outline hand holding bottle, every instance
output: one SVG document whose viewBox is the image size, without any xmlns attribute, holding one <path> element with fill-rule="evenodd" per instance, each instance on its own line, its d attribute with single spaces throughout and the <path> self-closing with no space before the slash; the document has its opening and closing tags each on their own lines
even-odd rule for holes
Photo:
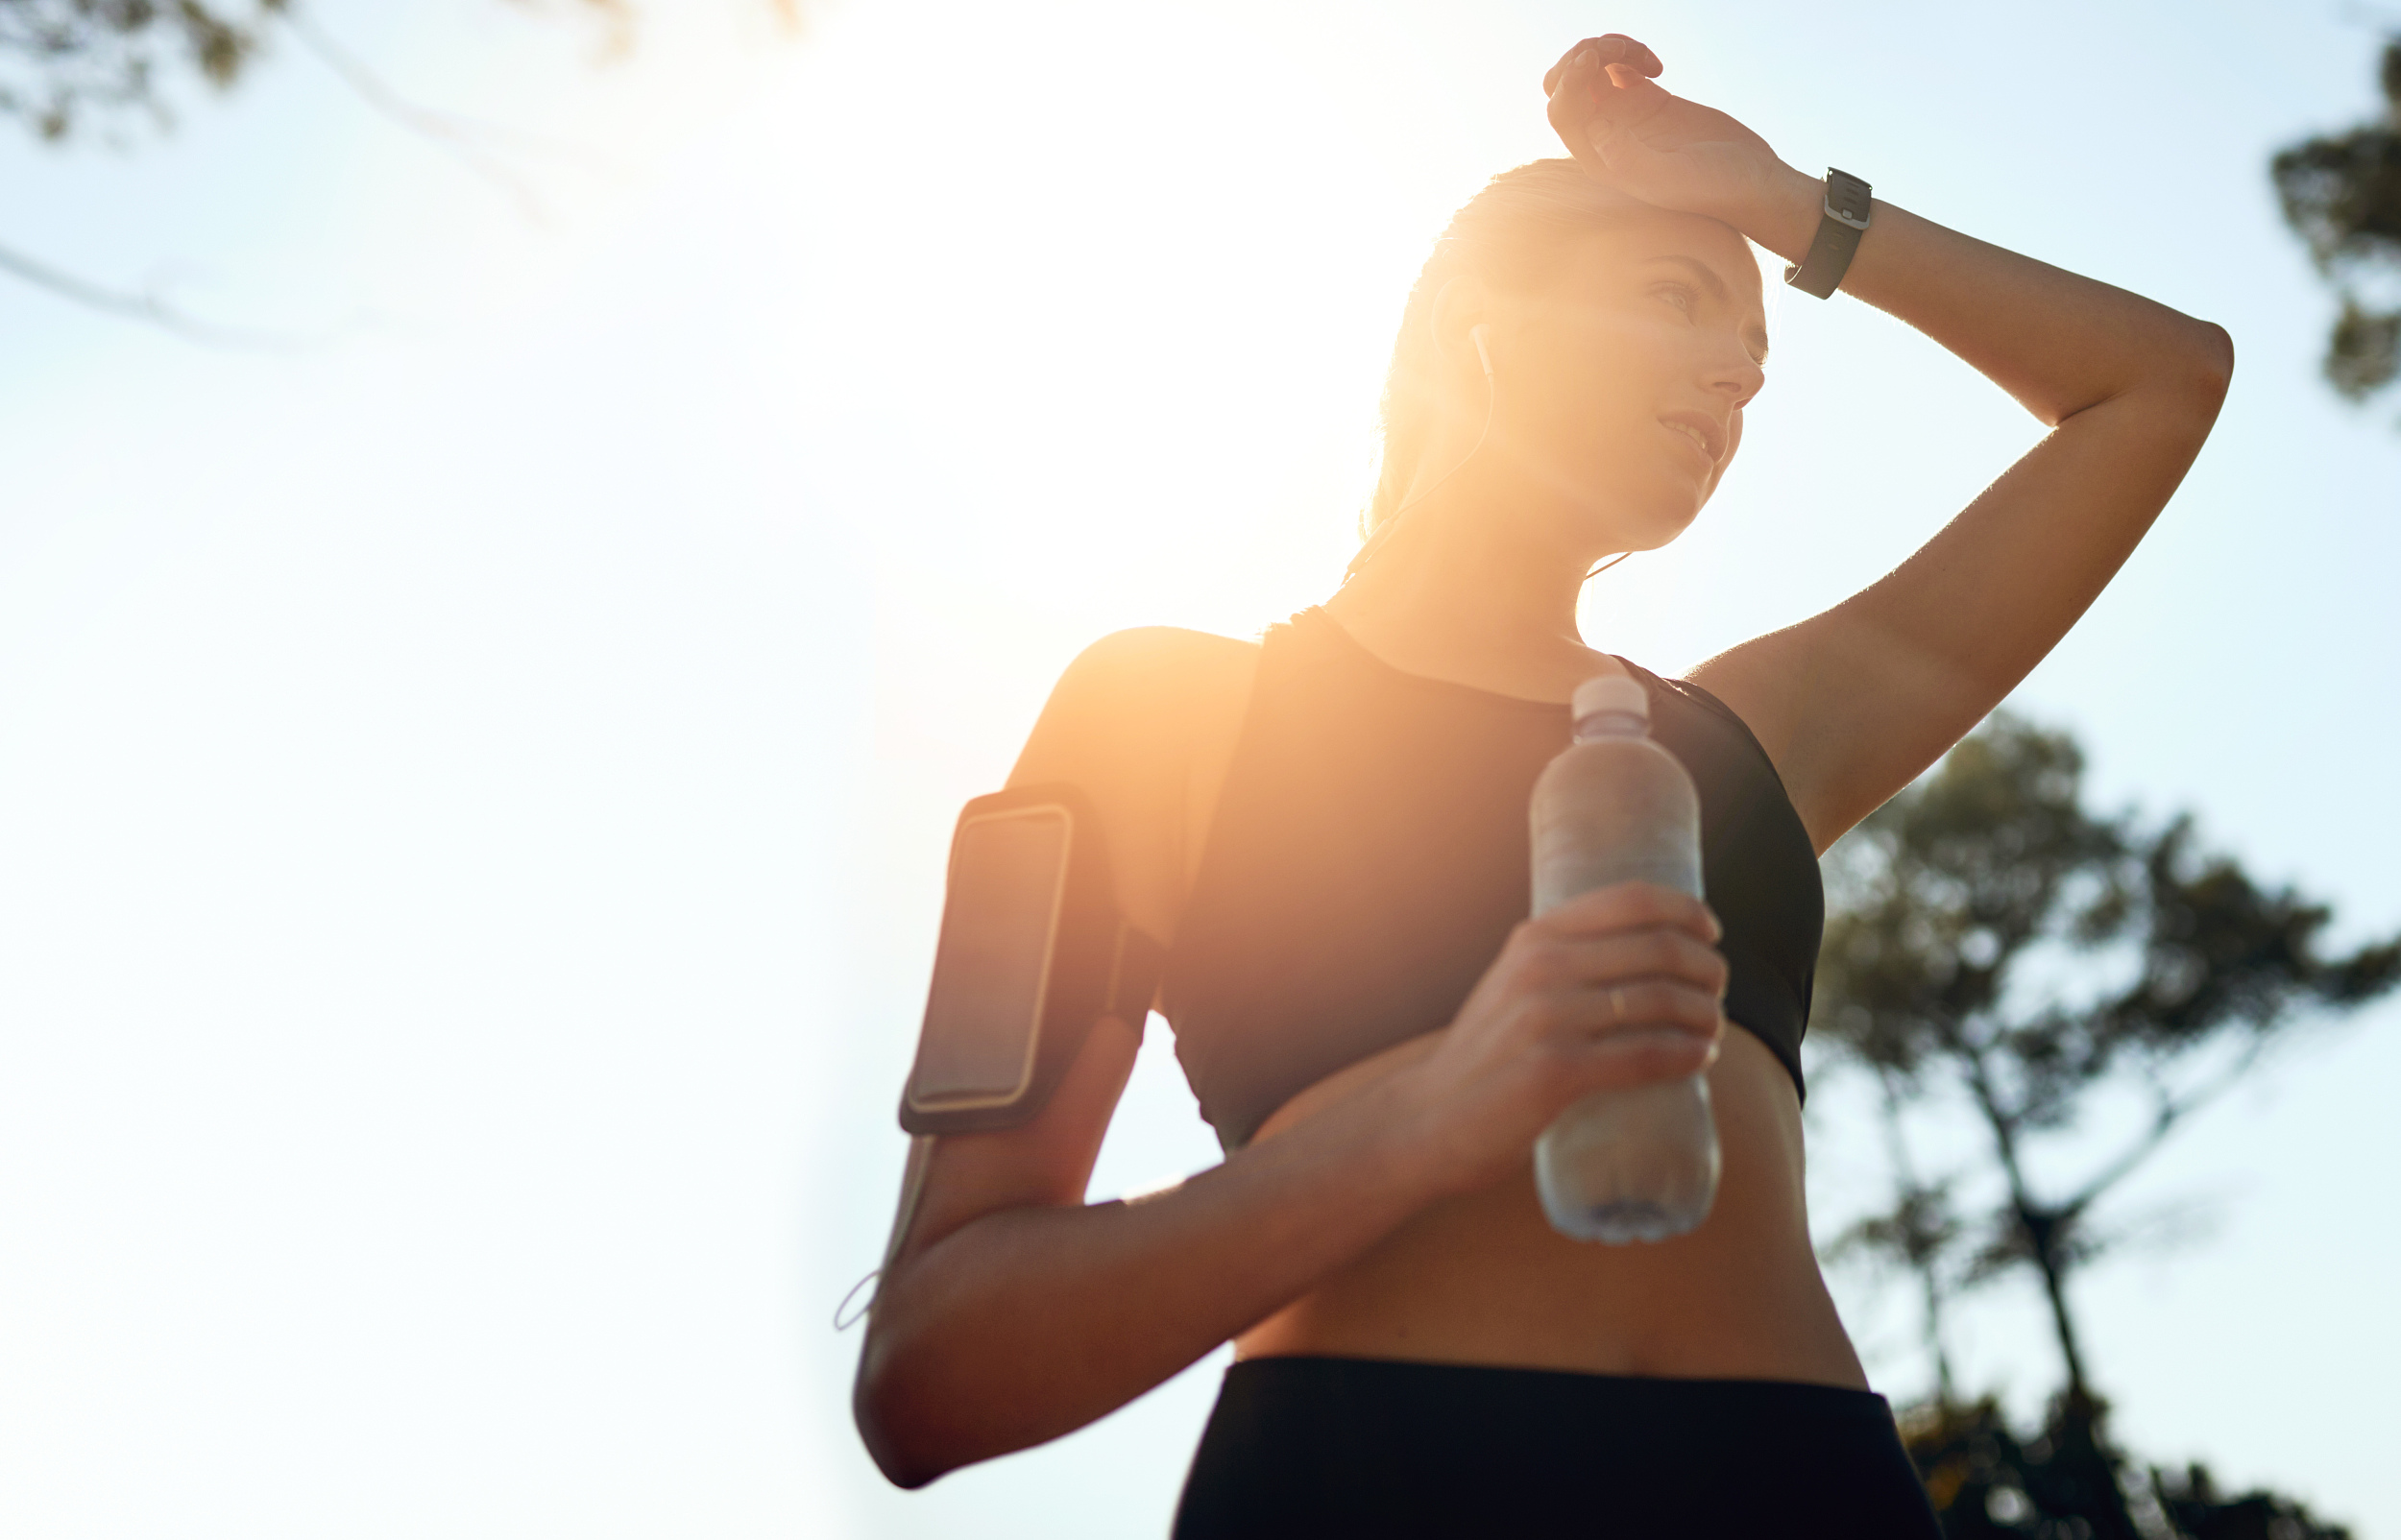
<svg viewBox="0 0 2401 1540">
<path fill-rule="evenodd" d="M 1705 1071 L 1716 1057 L 1727 968 L 1716 949 L 1718 923 L 1697 897 L 1637 880 L 1589 891 L 1518 926 L 1433 1048 L 1404 1071 L 1422 1119 L 1422 1140 L 1446 1190 L 1466 1192 L 1521 1171 L 1534 1140 L 1570 1104 L 1594 1092 L 1682 1081 Z"/>
</svg>

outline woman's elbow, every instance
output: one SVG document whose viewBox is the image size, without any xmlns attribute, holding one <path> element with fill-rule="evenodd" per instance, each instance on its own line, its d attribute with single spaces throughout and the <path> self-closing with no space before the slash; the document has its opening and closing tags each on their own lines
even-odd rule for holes
<svg viewBox="0 0 2401 1540">
<path fill-rule="evenodd" d="M 2190 349 L 2191 358 L 2183 371 L 2188 388 L 2207 403 L 2212 417 L 2228 391 L 2235 364 L 2235 349 L 2231 336 L 2222 326 L 2204 321 L 2193 321 Z"/>
<path fill-rule="evenodd" d="M 2103 400 L 2117 400 L 2150 425 L 2150 430 L 2196 451 L 2213 427 L 2229 387 L 2234 364 L 2233 341 L 2222 326 L 2176 314 L 2172 327 L 2152 340 L 2142 355 L 2140 372 L 2126 387 Z"/>
<path fill-rule="evenodd" d="M 911 1373 L 910 1358 L 887 1333 L 879 1333 L 871 1326 L 862 1351 L 853 1394 L 854 1421 L 870 1456 L 886 1479 L 904 1489 L 919 1489 L 967 1460 L 945 1456 L 927 1410 L 932 1394 L 921 1373 Z"/>
</svg>

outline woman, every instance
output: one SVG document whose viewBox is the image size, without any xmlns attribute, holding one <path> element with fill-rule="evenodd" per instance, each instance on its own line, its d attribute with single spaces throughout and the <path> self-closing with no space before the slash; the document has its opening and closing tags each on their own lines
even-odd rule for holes
<svg viewBox="0 0 2401 1540">
<path fill-rule="evenodd" d="M 2015 686 L 2101 590 L 2174 490 L 2213 423 L 2232 365 L 2221 329 L 1876 203 L 1840 286 L 1942 342 L 2053 430 L 1908 562 L 1839 607 L 1648 687 L 1657 733 L 1701 785 L 1710 906 L 1639 883 L 1606 889 L 1527 920 L 1525 791 L 1564 739 L 1573 686 L 1621 662 L 1584 646 L 1574 615 L 1581 584 L 1601 557 L 1664 545 L 1694 519 L 1732 460 L 1766 358 L 1761 291 L 1747 239 L 1801 263 L 1828 223 L 1828 191 L 1729 116 L 1664 92 L 1649 50 L 1614 35 L 1578 44 L 1545 80 L 1551 121 L 1574 156 L 1502 176 L 1458 214 L 1409 300 L 1385 403 L 1387 457 L 1367 547 L 1339 593 L 1255 644 L 1166 630 L 1107 638 L 1069 668 L 1035 728 L 1012 780 L 1077 782 L 1100 811 L 1128 917 L 1173 945 L 1161 999 L 1189 1075 L 1229 1153 L 1222 1166 L 1137 1202 L 1084 1205 L 1083 1187 L 1137 1047 L 1139 1026 L 1104 1021 L 1042 1115 L 1023 1129 L 936 1140 L 883 1283 L 857 1384 L 858 1422 L 883 1470 L 905 1485 L 1079 1428 L 1233 1338 L 1238 1352 L 1183 1496 L 1178 1534 L 1467 1533 L 1933 1534 L 1933 1520 L 1816 1270 L 1805 1215 L 1798 1049 L 1823 907 L 1813 856 L 1930 763 Z M 1563 1239 L 1543 1222 L 1528 1169 L 1536 1135 L 1577 1097 L 1707 1070 L 1725 1156 L 1717 1205 L 1698 1231 L 1661 1244 L 1605 1247 Z M 1832 470 L 1874 457 L 1875 424 L 1827 452 Z"/>
</svg>

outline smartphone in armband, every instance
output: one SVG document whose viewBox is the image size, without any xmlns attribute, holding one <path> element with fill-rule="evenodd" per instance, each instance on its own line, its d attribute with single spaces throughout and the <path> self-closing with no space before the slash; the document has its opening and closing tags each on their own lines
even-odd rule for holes
<svg viewBox="0 0 2401 1540">
<path fill-rule="evenodd" d="M 1038 1114 L 1069 1069 L 1095 1022 L 1113 1015 L 1140 1031 L 1157 983 L 1163 950 L 1124 919 L 1116 903 L 1106 846 L 1099 820 L 1079 789 L 1062 782 L 1019 787 L 973 800 L 962 810 L 951 847 L 944 909 L 917 1053 L 901 1099 L 900 1123 L 911 1135 L 979 1132 L 1020 1126 Z"/>
</svg>

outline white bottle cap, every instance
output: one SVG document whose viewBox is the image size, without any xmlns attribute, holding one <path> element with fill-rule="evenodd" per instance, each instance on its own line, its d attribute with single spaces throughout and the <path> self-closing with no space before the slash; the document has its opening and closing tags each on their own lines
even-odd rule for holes
<svg viewBox="0 0 2401 1540">
<path fill-rule="evenodd" d="M 1648 693 L 1638 681 L 1621 672 L 1594 676 L 1580 683 L 1572 696 L 1571 718 L 1578 721 L 1602 713 L 1616 713 L 1636 716 L 1647 722 L 1649 718 Z"/>
</svg>

